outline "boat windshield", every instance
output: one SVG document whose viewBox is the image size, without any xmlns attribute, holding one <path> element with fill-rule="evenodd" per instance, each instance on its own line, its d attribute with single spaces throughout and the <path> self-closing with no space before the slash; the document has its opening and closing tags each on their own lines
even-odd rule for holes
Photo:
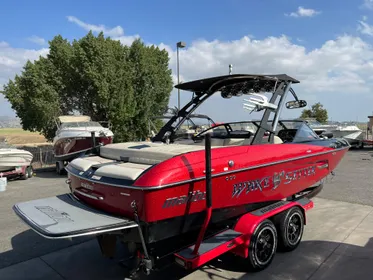
<svg viewBox="0 0 373 280">
<path fill-rule="evenodd" d="M 97 122 L 93 121 L 88 121 L 90 122 L 70 122 L 62 123 L 61 128 L 74 127 L 101 127 L 101 124 Z"/>
<path fill-rule="evenodd" d="M 295 128 L 297 129 L 296 135 L 294 137 L 293 142 L 304 142 L 309 141 L 315 139 L 319 139 L 319 137 L 307 124 L 303 123 L 299 123 L 299 127 Z"/>
<path fill-rule="evenodd" d="M 322 126 L 322 124 L 316 120 L 314 119 L 309 119 L 307 120 L 306 120 L 309 126 Z"/>
<path fill-rule="evenodd" d="M 258 128 L 254 125 L 252 121 L 247 121 L 247 122 L 225 123 L 221 123 L 223 124 L 216 125 L 204 131 L 199 134 L 199 137 L 203 136 L 208 133 L 211 134 L 211 137 L 216 137 L 218 138 L 227 137 L 231 135 L 235 135 L 237 136 L 242 135 L 242 137 L 247 136 L 253 134 L 255 134 Z"/>
</svg>

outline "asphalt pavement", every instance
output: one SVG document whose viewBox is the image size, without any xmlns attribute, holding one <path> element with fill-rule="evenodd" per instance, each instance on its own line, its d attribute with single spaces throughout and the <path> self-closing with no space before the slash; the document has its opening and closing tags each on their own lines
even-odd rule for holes
<svg viewBox="0 0 373 280">
<path fill-rule="evenodd" d="M 373 149 L 350 150 L 336 171 L 336 176 L 327 180 L 324 190 L 314 199 L 315 207 L 308 212 L 303 240 L 298 249 L 290 253 L 278 253 L 270 267 L 259 273 L 246 273 L 243 261 L 228 254 L 214 260 L 207 265 L 193 272 L 187 272 L 174 264 L 164 270 L 153 274 L 146 279 L 258 279 L 262 280 L 305 279 L 309 280 L 324 279 L 373 279 L 373 228 L 373 171 Z M 0 268 L 0 279 L 59 279 L 92 279 L 123 279 L 125 270 L 114 261 L 101 257 L 96 239 L 50 240 L 40 237 L 21 222 L 10 208 L 17 202 L 57 195 L 67 192 L 66 177 L 54 175 L 53 173 L 37 173 L 36 177 L 23 181 L 8 182 L 7 191 L 0 193 Z"/>
</svg>

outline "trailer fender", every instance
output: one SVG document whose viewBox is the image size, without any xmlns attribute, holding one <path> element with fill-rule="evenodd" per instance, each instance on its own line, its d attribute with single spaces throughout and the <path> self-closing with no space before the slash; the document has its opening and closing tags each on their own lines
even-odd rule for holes
<svg viewBox="0 0 373 280">
<path fill-rule="evenodd" d="M 248 255 L 248 250 L 251 237 L 254 233 L 260 223 L 267 219 L 271 219 L 280 213 L 293 207 L 298 207 L 302 210 L 304 217 L 304 221 L 306 224 L 306 218 L 305 211 L 309 209 L 313 208 L 313 202 L 307 198 L 302 198 L 296 201 L 280 201 L 275 203 L 251 212 L 245 214 L 239 218 L 233 228 L 236 231 L 244 234 L 244 243 L 232 250 L 233 253 L 246 258 Z"/>
</svg>

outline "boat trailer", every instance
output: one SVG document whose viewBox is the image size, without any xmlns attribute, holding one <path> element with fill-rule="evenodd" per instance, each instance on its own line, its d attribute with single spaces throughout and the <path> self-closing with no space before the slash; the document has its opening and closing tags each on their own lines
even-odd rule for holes
<svg viewBox="0 0 373 280">
<path fill-rule="evenodd" d="M 211 236 L 206 236 L 206 232 L 212 213 L 212 204 L 211 155 L 211 135 L 206 133 L 205 138 L 206 192 L 206 216 L 195 243 L 185 248 L 180 249 L 173 253 L 173 261 L 182 267 L 188 270 L 193 270 L 222 255 L 228 252 L 247 260 L 251 271 L 259 271 L 264 269 L 270 265 L 278 249 L 289 252 L 297 248 L 301 241 L 306 220 L 305 212 L 313 208 L 314 204 L 310 199 L 318 193 L 323 188 L 323 183 L 312 188 L 309 192 L 298 197 L 294 195 L 286 200 L 282 200 L 243 215 L 239 217 L 233 227 L 227 227 Z M 130 272 L 130 277 L 134 277 L 139 270 L 148 275 L 154 269 L 160 268 L 154 264 L 154 260 L 149 255 L 140 226 L 138 226 L 143 252 L 137 252 L 137 267 Z M 135 220 L 139 225 L 139 220 Z"/>
</svg>

